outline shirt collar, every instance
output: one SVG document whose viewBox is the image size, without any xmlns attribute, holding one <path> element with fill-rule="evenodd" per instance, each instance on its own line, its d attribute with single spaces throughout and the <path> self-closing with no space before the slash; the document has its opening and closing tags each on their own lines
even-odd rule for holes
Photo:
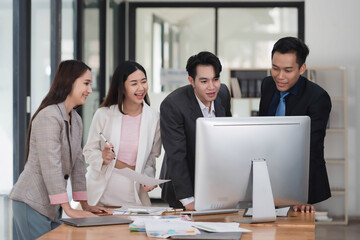
<svg viewBox="0 0 360 240">
<path fill-rule="evenodd" d="M 299 76 L 299 78 L 294 86 L 290 88 L 287 92 L 288 92 L 293 95 L 297 95 L 299 86 L 299 82 L 301 81 L 301 76 Z M 277 89 L 276 89 L 279 94 L 280 96 L 280 91 Z"/>
<path fill-rule="evenodd" d="M 210 114 L 209 112 L 209 108 L 203 104 L 199 98 L 197 96 L 195 92 L 194 93 L 194 94 L 197 100 L 201 110 L 202 110 L 203 113 L 205 109 L 205 111 L 208 111 L 206 112 Z M 211 113 L 212 111 L 215 115 L 214 101 L 212 101 L 211 104 Z"/>
</svg>

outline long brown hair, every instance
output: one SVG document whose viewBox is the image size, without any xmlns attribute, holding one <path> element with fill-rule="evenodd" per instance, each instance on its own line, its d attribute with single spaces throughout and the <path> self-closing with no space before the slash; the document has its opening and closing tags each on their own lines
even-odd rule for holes
<svg viewBox="0 0 360 240">
<path fill-rule="evenodd" d="M 133 73 L 138 70 L 142 71 L 146 78 L 146 72 L 144 68 L 138 63 L 133 61 L 125 61 L 120 63 L 116 69 L 113 75 L 108 92 L 104 101 L 99 107 L 109 107 L 113 105 L 118 104 L 119 111 L 123 114 L 122 105 L 125 98 L 125 82 L 129 76 Z M 143 100 L 150 106 L 150 102 L 147 92 Z"/>
<path fill-rule="evenodd" d="M 49 91 L 45 97 L 42 101 L 39 107 L 35 113 L 32 117 L 30 121 L 26 137 L 26 148 L 25 163 L 27 162 L 29 153 L 29 148 L 32 122 L 40 111 L 46 107 L 50 105 L 57 104 L 65 101 L 66 97 L 68 96 L 72 89 L 73 84 L 76 80 L 78 78 L 82 75 L 88 70 L 92 69 L 84 63 L 80 61 L 76 60 L 66 60 L 59 64 L 53 81 Z"/>
</svg>

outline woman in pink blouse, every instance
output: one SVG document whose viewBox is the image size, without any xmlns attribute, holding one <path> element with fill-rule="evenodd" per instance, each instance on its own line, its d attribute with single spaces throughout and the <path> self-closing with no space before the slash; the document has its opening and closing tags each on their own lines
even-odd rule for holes
<svg viewBox="0 0 360 240">
<path fill-rule="evenodd" d="M 118 66 L 114 73 L 107 96 L 102 104 L 95 114 L 90 127 L 88 139 L 83 151 L 86 161 L 89 165 L 86 176 L 87 180 L 88 194 L 88 199 L 90 204 L 102 206 L 108 206 L 141 205 L 147 206 L 151 205 L 148 193 L 157 186 L 147 186 L 141 185 L 129 179 L 121 173 L 120 169 L 128 168 L 151 177 L 155 177 L 155 159 L 160 155 L 161 147 L 159 120 L 159 113 L 150 107 L 147 93 L 148 89 L 148 84 L 145 70 L 140 64 L 130 61 L 125 61 Z M 98 134 L 101 132 L 110 144 L 106 144 L 102 137 Z"/>
</svg>

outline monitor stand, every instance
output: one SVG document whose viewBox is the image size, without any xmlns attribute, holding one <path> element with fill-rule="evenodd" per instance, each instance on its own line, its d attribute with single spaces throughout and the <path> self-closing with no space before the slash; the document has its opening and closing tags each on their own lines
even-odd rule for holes
<svg viewBox="0 0 360 240">
<path fill-rule="evenodd" d="M 253 208 L 253 214 L 251 220 L 245 219 L 234 220 L 235 222 L 246 223 L 251 223 L 272 222 L 276 220 L 275 206 L 272 192 L 268 170 L 267 165 L 265 159 L 261 159 L 259 160 L 252 160 L 253 182 L 252 204 Z"/>
</svg>

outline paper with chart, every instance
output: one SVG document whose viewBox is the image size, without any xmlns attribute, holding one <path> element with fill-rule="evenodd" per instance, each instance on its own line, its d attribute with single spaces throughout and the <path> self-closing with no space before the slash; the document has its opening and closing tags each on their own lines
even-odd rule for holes
<svg viewBox="0 0 360 240">
<path fill-rule="evenodd" d="M 167 182 L 172 180 L 158 179 L 156 179 L 145 175 L 140 173 L 136 172 L 129 168 L 124 168 L 122 169 L 118 169 L 123 176 L 125 176 L 130 179 L 141 184 L 151 186 L 159 185 L 159 184 Z"/>
<path fill-rule="evenodd" d="M 200 234 L 200 231 L 192 226 L 192 222 L 180 220 L 178 219 L 151 219 L 153 220 L 149 220 L 145 221 L 145 230 L 147 234 L 148 237 L 163 238 L 167 238 L 171 236 L 178 235 L 195 235 Z"/>
</svg>

